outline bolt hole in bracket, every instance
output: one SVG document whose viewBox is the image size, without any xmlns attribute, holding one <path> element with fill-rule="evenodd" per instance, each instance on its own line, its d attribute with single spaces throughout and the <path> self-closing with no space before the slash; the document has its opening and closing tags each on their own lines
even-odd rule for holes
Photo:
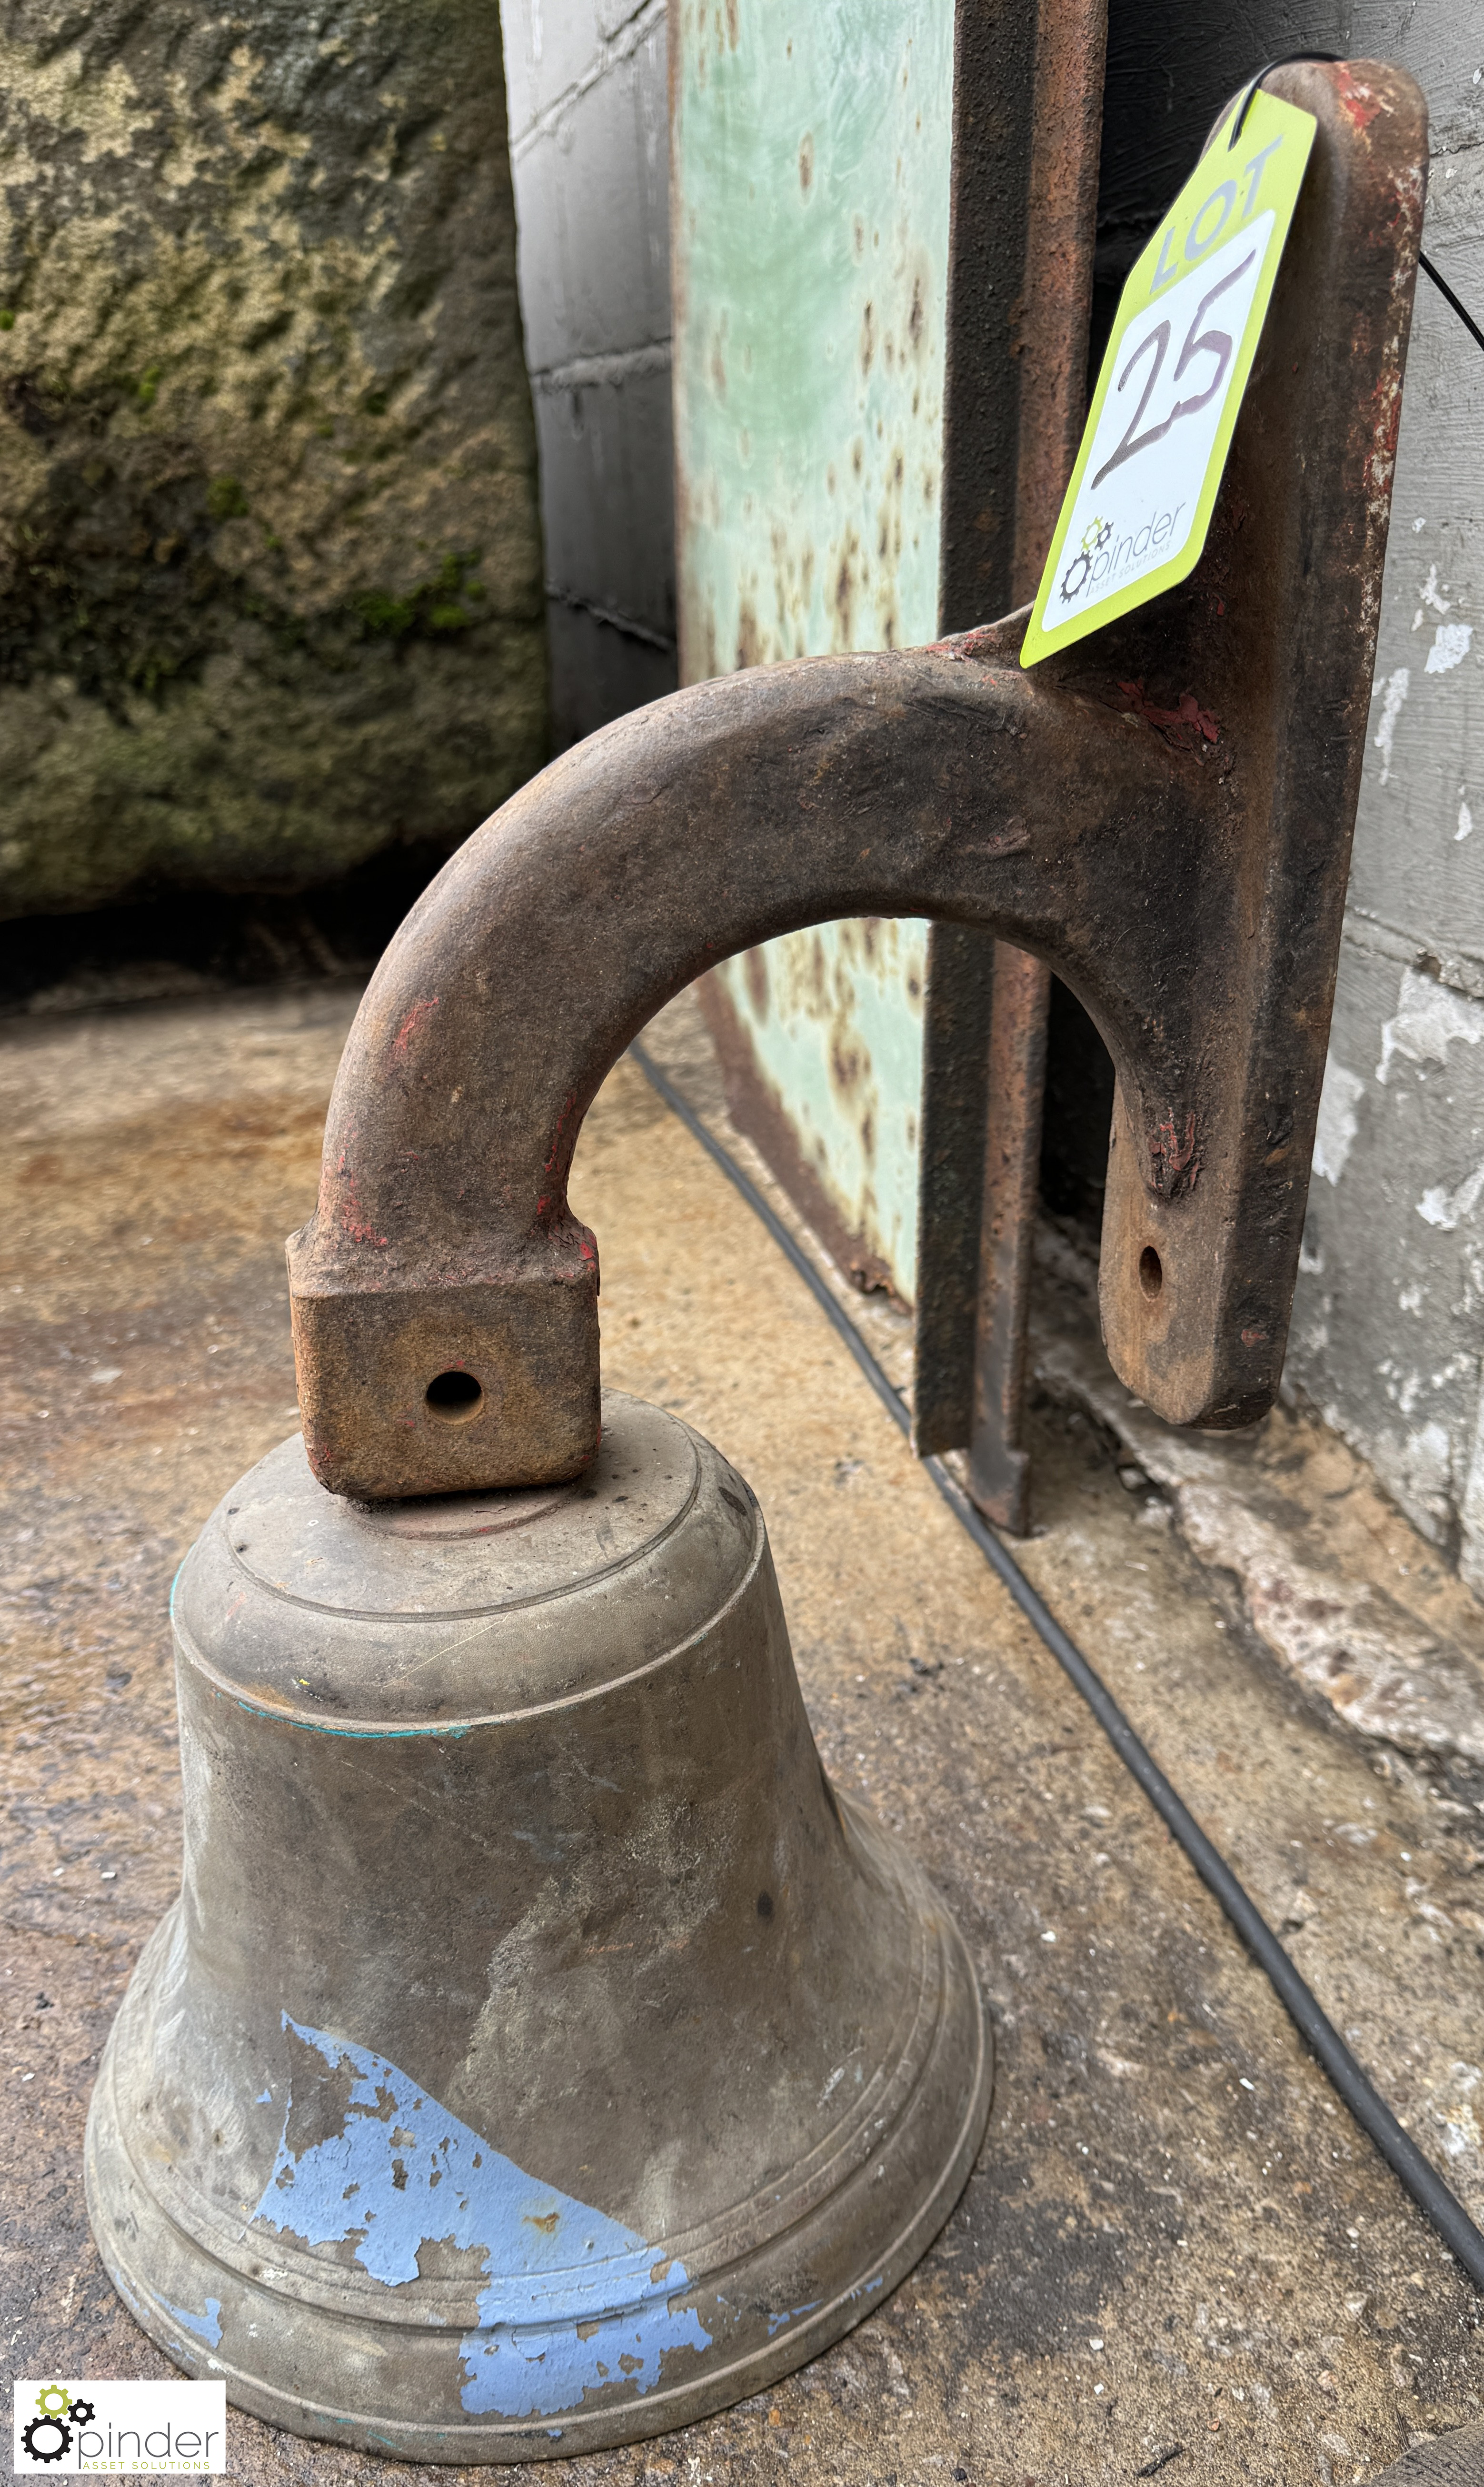
<svg viewBox="0 0 1484 2487">
<path fill-rule="evenodd" d="M 908 914 L 978 927 L 1046 960 L 1081 999 L 1109 1048 L 1117 1077 L 1104 1228 L 1102 1316 L 1110 1360 L 1129 1388 L 1169 1421 L 1218 1428 L 1250 1423 L 1270 1407 L 1281 1373 L 1328 1033 L 1366 723 L 1427 158 L 1425 102 L 1402 70 L 1358 61 L 1275 68 L 1267 84 L 1316 118 L 1315 143 L 1201 563 L 1186 583 L 1025 673 L 1017 660 L 1024 615 L 915 651 L 822 657 L 735 674 L 684 690 L 588 738 L 521 790 L 456 853 L 412 910 L 373 977 L 348 1042 L 330 1107 L 318 1209 L 288 1249 L 307 1455 L 322 1485 L 365 1501 L 548 1483 L 580 1474 L 599 1443 L 598 1252 L 566 1197 L 581 1117 L 621 1052 L 663 1003 L 721 958 L 790 930 L 843 915 Z M 1216 724 L 1216 742 L 1180 725 L 1187 693 Z M 477 1372 L 483 1398 L 449 1401 Z"/>
<path fill-rule="evenodd" d="M 425 1404 L 432 1414 L 441 1422 L 458 1424 L 466 1422 L 479 1413 L 485 1396 L 482 1386 L 473 1375 L 462 1369 L 450 1369 L 435 1376 L 429 1384 L 425 1396 Z"/>
</svg>

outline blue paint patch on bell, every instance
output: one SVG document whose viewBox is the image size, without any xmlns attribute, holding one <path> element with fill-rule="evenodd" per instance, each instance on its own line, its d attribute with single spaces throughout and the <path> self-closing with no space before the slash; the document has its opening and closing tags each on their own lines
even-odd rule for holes
<svg viewBox="0 0 1484 2487">
<path fill-rule="evenodd" d="M 816 2311 L 823 2301 L 816 2299 L 798 2306 L 770 2314 L 767 2318 L 769 2338 L 774 2337 L 778 2332 L 803 2315 Z"/>
<path fill-rule="evenodd" d="M 300 2025 L 284 2013 L 283 2027 L 319 2056 L 331 2076 L 351 2073 L 342 2127 L 294 2153 L 290 2144 L 291 2094 L 275 2161 L 254 2218 L 315 2245 L 353 2244 L 356 2263 L 390 2287 L 418 2279 L 420 2248 L 436 2242 L 485 2254 L 487 2277 L 478 2298 L 479 2324 L 460 2343 L 467 2377 L 460 2396 L 466 2411 L 515 2417 L 554 2415 L 582 2405 L 585 2391 L 619 2382 L 640 2395 L 659 2382 L 663 2356 L 678 2347 L 705 2352 L 711 2341 L 693 2309 L 673 2305 L 687 2284 L 686 2270 L 630 2229 L 521 2169 L 387 2060 L 343 2038 Z"/>
<path fill-rule="evenodd" d="M 206 2299 L 203 2314 L 196 2314 L 160 2299 L 165 2310 L 185 2330 L 214 2347 L 218 2345 L 222 2337 L 221 2305 L 218 2299 Z"/>
</svg>

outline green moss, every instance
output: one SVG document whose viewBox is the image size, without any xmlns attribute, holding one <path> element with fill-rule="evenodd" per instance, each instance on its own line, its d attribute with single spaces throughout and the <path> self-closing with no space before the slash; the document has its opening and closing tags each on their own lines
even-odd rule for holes
<svg viewBox="0 0 1484 2487">
<path fill-rule="evenodd" d="M 174 677 L 130 693 L 118 715 L 98 700 L 46 684 L 0 691 L 0 771 L 8 790 L 0 854 L 0 910 L 8 914 L 96 907 L 129 889 L 165 881 L 202 886 L 294 888 L 335 876 L 403 837 L 433 838 L 453 847 L 542 764 L 545 754 L 545 653 L 538 632 L 507 627 L 448 642 L 359 643 L 359 662 L 331 667 L 304 646 L 285 657 L 250 643 L 221 653 L 197 680 Z"/>
<path fill-rule="evenodd" d="M 223 566 L 218 528 L 249 506 L 239 478 L 191 465 L 178 445 L 164 461 L 152 439 L 122 445 L 87 404 L 69 409 L 72 455 L 55 454 L 0 563 L 0 779 L 8 790 L 0 845 L 0 916 L 99 905 L 152 881 L 286 888 L 331 876 L 405 835 L 459 841 L 545 758 L 545 646 L 540 615 L 487 590 L 478 548 L 422 557 L 410 583 L 306 602 L 281 563 L 277 585 L 260 566 L 239 573 Z"/>
<path fill-rule="evenodd" d="M 213 478 L 208 487 L 207 503 L 210 516 L 218 522 L 247 514 L 249 506 L 245 489 L 235 476 L 224 475 Z"/>
<path fill-rule="evenodd" d="M 14 329 L 15 322 L 15 314 L 12 309 L 0 310 L 0 330 L 9 331 Z"/>
<path fill-rule="evenodd" d="M 367 637 L 402 640 L 422 632 L 445 634 L 470 629 L 481 617 L 467 608 L 487 596 L 483 583 L 467 576 L 483 557 L 478 553 L 446 555 L 434 577 L 418 583 L 401 597 L 375 590 L 355 600 L 355 610 Z"/>
<path fill-rule="evenodd" d="M 147 410 L 154 405 L 162 373 L 162 367 L 153 364 L 140 377 L 134 391 L 135 402 L 141 409 Z"/>
<path fill-rule="evenodd" d="M 400 599 L 378 591 L 371 591 L 356 600 L 355 608 L 368 637 L 399 638 L 412 629 L 414 618 L 413 606 L 410 600 Z"/>
</svg>

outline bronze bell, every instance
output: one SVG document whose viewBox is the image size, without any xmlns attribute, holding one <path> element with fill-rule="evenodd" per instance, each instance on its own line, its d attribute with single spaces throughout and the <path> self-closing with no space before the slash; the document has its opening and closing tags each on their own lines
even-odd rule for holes
<svg viewBox="0 0 1484 2487">
<path fill-rule="evenodd" d="M 950 2211 L 979 2146 L 991 2098 L 992 2052 L 974 1974 L 948 1914 L 898 1843 L 828 1786 L 802 1706 L 761 1512 L 746 1484 L 713 1447 L 665 1411 L 609 1393 L 598 1461 L 569 1485 L 358 1507 L 316 1483 L 296 1437 L 257 1465 L 216 1510 L 182 1569 L 174 1599 L 185 1792 L 184 1887 L 141 1962 L 108 2049 L 88 2129 L 89 2207 L 110 2277 L 142 2326 L 181 2363 L 226 2375 L 232 2400 L 279 2425 L 424 2461 L 485 2462 L 587 2450 L 680 2424 L 758 2388 L 840 2334 L 906 2272 Z"/>
<path fill-rule="evenodd" d="M 908 2270 L 948 2213 L 985 2130 L 992 2054 L 972 1970 L 945 1910 L 894 1840 L 828 1787 L 804 1715 L 758 1505 L 725 1459 L 670 1414 L 610 1393 L 600 1421 L 597 1246 L 567 1207 L 567 1176 L 583 1114 L 610 1066 L 658 1007 L 720 956 L 835 914 L 916 913 L 995 934 L 1049 960 L 1091 1011 L 1118 1072 L 1100 1285 L 1109 1356 L 1131 1389 L 1171 1421 L 1231 1426 L 1263 1412 L 1280 1374 L 1323 1067 L 1367 705 L 1426 148 L 1421 96 L 1400 71 L 1357 64 L 1279 67 L 1272 78 L 1319 126 L 1200 576 L 1027 676 L 1017 663 L 1020 618 L 924 651 L 814 659 L 706 683 L 593 736 L 517 795 L 443 869 L 382 960 L 352 1028 L 330 1108 L 318 1213 L 289 1249 L 303 1433 L 260 1463 L 218 1508 L 182 1569 L 175 1599 L 186 1816 L 183 1892 L 143 1956 L 100 2069 L 87 2138 L 93 2229 L 120 2295 L 172 2357 L 282 2426 L 414 2459 L 467 2463 L 585 2451 L 670 2428 L 751 2392 L 845 2332 Z M 1219 732 L 1188 750 L 1109 691 L 1147 683 L 1173 698 L 1194 683 Z"/>
</svg>

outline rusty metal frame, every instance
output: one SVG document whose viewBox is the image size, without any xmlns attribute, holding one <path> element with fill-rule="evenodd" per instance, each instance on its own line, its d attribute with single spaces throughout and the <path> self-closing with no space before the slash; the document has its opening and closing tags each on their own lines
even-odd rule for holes
<svg viewBox="0 0 1484 2487">
<path fill-rule="evenodd" d="M 330 1106 L 318 1212 L 290 1246 L 291 1292 L 306 1445 L 322 1483 L 367 1499 L 539 1482 L 580 1472 L 599 1442 L 598 1247 L 566 1200 L 581 1117 L 619 1053 L 658 1009 L 720 957 L 835 915 L 914 913 L 999 936 L 1055 967 L 1098 1024 L 1118 1076 L 1100 1282 L 1105 1334 L 1115 1370 L 1158 1412 L 1181 1424 L 1239 1426 L 1270 1406 L 1281 1370 L 1323 1069 L 1364 739 L 1426 163 L 1426 105 L 1405 72 L 1362 63 L 1283 68 L 1271 83 L 1317 117 L 1314 151 L 1201 565 L 1186 584 L 1026 674 L 1017 664 L 1021 618 L 920 651 L 813 659 L 722 677 L 618 721 L 552 765 L 466 843 L 421 899 L 380 964 L 350 1033 Z"/>
<path fill-rule="evenodd" d="M 1025 602 L 1034 593 L 1078 442 L 1084 408 L 1107 0 L 1042 0 L 1034 12 L 960 0 L 956 31 L 954 182 L 950 251 L 940 625 L 966 629 L 980 614 Z M 1021 1442 L 1031 1239 L 1036 1209 L 1050 971 L 1025 952 L 938 926 L 930 939 L 923 1078 L 918 1283 L 914 1328 L 913 1443 L 920 1454 L 968 1448 L 970 1489 L 981 1509 L 1014 1530 L 1025 1526 L 1027 1464 Z"/>
</svg>

